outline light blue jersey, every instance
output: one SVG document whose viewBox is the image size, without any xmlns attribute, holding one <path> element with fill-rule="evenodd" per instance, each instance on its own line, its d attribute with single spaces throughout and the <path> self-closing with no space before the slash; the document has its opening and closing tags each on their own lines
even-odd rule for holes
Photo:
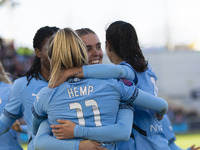
<svg viewBox="0 0 200 150">
<path fill-rule="evenodd" d="M 57 87 L 53 89 L 46 87 L 41 90 L 34 104 L 34 109 L 33 113 L 35 117 L 39 119 L 44 118 L 48 115 L 48 119 L 51 124 L 57 124 L 57 119 L 70 120 L 81 126 L 94 127 L 98 127 L 110 125 L 115 124 L 118 110 L 119 110 L 119 106 L 120 100 L 125 101 L 131 98 L 133 99 L 137 97 L 135 91 L 137 90 L 133 84 L 127 85 L 120 81 L 113 79 L 102 80 L 100 79 L 86 79 L 88 80 L 83 80 L 76 82 L 70 83 L 66 82 Z M 104 147 L 111 149 L 116 149 L 115 143 L 104 143 Z M 37 130 L 37 123 L 35 127 Z"/>
<path fill-rule="evenodd" d="M 166 113 L 161 121 L 157 121 L 155 117 L 155 112 L 142 109 L 138 107 L 134 107 L 135 109 L 135 113 L 134 124 L 136 124 L 139 128 L 139 130 L 133 130 L 133 134 L 135 139 L 136 145 L 136 149 L 140 150 L 141 149 L 147 149 L 152 150 L 156 149 L 169 150 L 182 150 L 182 148 L 181 148 L 175 144 L 176 137 L 173 131 L 171 123 Z M 155 84 L 157 79 L 157 77 L 150 66 L 148 66 L 148 68 L 145 72 L 141 73 L 137 73 L 138 79 L 138 84 L 136 85 L 138 88 L 143 90 L 153 95 L 157 96 L 158 89 L 157 88 Z M 145 117 L 145 119 L 140 121 L 140 117 Z M 141 116 L 136 117 L 138 113 Z M 143 135 L 143 133 L 146 133 L 146 136 Z M 147 122 L 148 120 L 149 118 L 149 122 Z M 140 131 L 140 135 L 138 131 Z M 186 149 L 190 150 L 190 148 Z M 144 129 L 147 128 L 147 130 Z"/>
<path fill-rule="evenodd" d="M 17 139 L 17 132 L 12 129 L 11 128 L 8 132 L 0 136 L 0 150 L 22 150 L 22 146 L 21 148 L 20 144 Z M 11 85 L 0 81 L 0 114 L 2 114 L 4 107 L 8 101 L 10 94 L 11 89 Z"/>
<path fill-rule="evenodd" d="M 135 131 L 133 132 L 135 139 L 134 141 L 132 137 L 126 142 L 121 142 L 117 143 L 118 148 L 122 150 L 127 149 L 133 150 L 136 149 L 136 144 L 135 140 L 137 141 L 137 148 L 140 149 L 147 149 L 145 148 L 154 149 L 160 149 L 160 147 L 164 147 L 164 149 L 169 149 L 168 144 L 171 150 L 181 150 L 174 142 L 175 140 L 175 136 L 172 130 L 171 124 L 167 115 L 164 115 L 164 117 L 159 123 L 155 117 L 155 111 L 152 111 L 136 106 L 136 114 L 140 115 L 135 119 L 138 121 L 135 121 L 133 127 Z M 134 81 L 136 84 L 138 81 L 137 87 L 153 95 L 157 96 L 158 89 L 155 84 L 157 79 L 157 77 L 149 65 L 148 68 L 145 72 L 135 74 L 133 69 L 130 65 L 123 61 L 120 66 L 128 66 L 128 68 L 117 68 L 117 71 L 114 71 L 113 74 L 109 70 L 113 70 L 112 66 L 107 67 L 105 64 L 103 67 L 104 73 L 99 72 L 98 70 L 102 70 L 102 68 L 96 65 L 97 66 L 93 65 L 92 71 L 87 65 L 87 68 L 83 68 L 84 70 L 85 77 L 89 77 L 93 78 L 97 76 L 103 78 L 124 78 L 124 77 Z M 78 126 L 76 126 L 75 131 L 75 137 L 81 137 L 85 136 L 90 139 L 96 135 L 104 137 L 99 133 L 100 129 L 88 128 L 81 128 Z M 118 129 L 112 126 L 106 127 L 102 130 L 116 130 Z M 160 144 L 154 143 L 158 141 L 153 139 L 157 136 Z M 110 136 L 109 139 L 115 141 L 117 138 Z M 141 116 L 147 119 L 143 123 L 143 120 L 140 121 Z M 126 122 L 122 118 L 118 118 L 120 122 Z M 125 73 L 121 73 L 124 69 L 126 69 Z M 147 139 L 147 132 L 149 136 Z M 130 68 L 132 68 L 132 72 L 131 72 Z M 159 105 L 156 102 L 155 105 Z M 95 140 L 100 140 L 96 138 Z M 138 144 L 141 142 L 143 144 Z M 118 113 L 121 115 L 121 112 Z M 107 76 L 107 72 L 109 73 Z M 132 73 L 132 77 L 131 76 Z"/>
<path fill-rule="evenodd" d="M 136 149 L 140 150 L 141 149 L 149 149 L 147 150 L 156 149 L 160 149 L 162 148 L 168 150 L 168 141 L 163 131 L 162 124 L 157 120 L 155 111 L 152 111 L 148 109 L 145 109 L 139 106 L 135 106 L 136 111 L 134 116 L 134 130 L 133 128 L 134 141 L 131 137 L 128 142 L 121 142 L 117 143 L 118 149 L 124 150 L 124 149 L 128 150 L 129 149 L 131 150 Z M 155 74 L 152 70 L 150 66 L 149 67 L 145 72 L 141 73 L 136 72 L 136 76 L 134 72 L 134 70 L 130 65 L 125 62 L 122 62 L 120 66 L 128 66 L 129 70 L 130 71 L 126 71 L 127 75 L 131 80 L 129 72 L 133 75 L 132 81 L 133 79 L 136 84 L 138 85 L 135 85 L 140 89 L 145 91 L 152 95 L 158 96 L 157 95 L 157 87 L 155 86 L 155 82 L 157 78 Z M 112 75 L 107 75 L 107 73 L 99 73 L 97 66 L 94 66 L 92 71 L 88 70 L 91 68 L 85 69 L 84 70 L 84 74 L 87 70 L 86 75 L 90 72 L 90 76 L 88 77 L 95 77 L 94 74 L 99 76 L 103 78 L 111 77 Z M 90 136 L 97 132 L 89 128 L 91 132 L 87 132 L 88 136 L 86 137 L 92 137 Z M 120 70 L 113 75 L 113 78 L 114 77 L 118 77 Z M 107 70 L 106 67 L 105 65 L 103 70 Z M 158 103 L 153 104 L 158 107 Z M 111 138 L 109 139 L 115 140 L 115 138 Z M 144 142 L 145 143 L 141 144 L 140 143 L 144 141 Z M 132 71 L 131 73 L 130 69 L 131 67 Z M 88 129 L 83 129 L 87 131 Z"/>
<path fill-rule="evenodd" d="M 134 137 L 129 139 L 129 141 L 125 142 L 121 142 L 117 143 L 117 145 L 118 149 L 122 150 L 126 149 L 126 150 L 130 149 L 131 150 L 135 149 L 139 150 L 144 149 L 152 150 L 157 149 L 169 150 L 168 143 L 168 141 L 163 131 L 162 124 L 157 120 L 156 116 L 156 112 L 148 109 L 144 109 L 143 107 L 138 106 L 134 106 L 135 111 L 134 118 L 133 130 L 132 133 Z M 132 73 L 132 74 L 135 78 L 134 77 L 134 82 L 138 84 L 135 85 L 140 89 L 152 95 L 157 96 L 157 92 L 158 92 L 157 88 L 155 84 L 157 78 L 155 74 L 152 70 L 150 66 L 148 66 L 148 69 L 144 72 L 140 73 L 136 72 L 136 75 Z M 133 70 L 134 70 L 128 63 L 124 62 L 123 62 L 119 64 L 127 66 Z M 102 77 L 107 77 L 107 73 L 103 73 L 105 74 L 100 74 L 98 75 Z M 100 73 L 96 71 L 96 74 Z M 117 74 L 113 75 L 115 77 L 116 75 Z M 94 70 L 93 68 L 93 72 L 95 72 Z"/>
<path fill-rule="evenodd" d="M 88 127 L 81 126 L 77 124 L 74 130 L 74 135 L 76 138 L 80 138 L 94 140 L 100 142 L 109 142 L 126 141 L 128 140 L 132 142 L 125 148 L 131 148 L 134 144 L 134 140 L 130 139 L 130 132 L 132 128 L 133 116 L 132 108 L 131 105 L 134 105 L 142 106 L 142 107 L 154 110 L 160 114 L 166 113 L 167 105 L 166 101 L 161 98 L 156 97 L 146 93 L 140 90 L 135 90 L 135 92 L 131 98 L 126 102 L 130 105 L 123 104 L 125 103 L 120 104 L 120 109 L 117 116 L 117 121 L 115 124 L 104 126 L 100 126 L 97 128 L 92 127 L 94 126 Z M 35 134 L 37 130 L 37 126 L 41 125 L 36 135 L 35 144 L 35 148 L 39 150 L 42 149 L 46 149 L 53 150 L 58 148 L 61 150 L 71 150 L 77 149 L 78 145 L 79 145 L 79 141 L 75 140 L 58 140 L 50 136 L 49 133 L 51 132 L 49 128 L 49 124 L 46 122 L 39 123 L 46 117 L 40 117 L 36 114 L 34 109 L 35 118 L 33 115 L 33 124 L 36 125 L 33 132 Z M 98 77 L 99 78 L 105 78 L 104 76 L 110 76 L 114 75 L 117 78 L 123 78 L 127 76 L 129 79 L 133 80 L 137 79 L 133 71 L 131 66 L 119 65 L 88 65 L 83 67 L 84 73 L 84 77 L 94 78 Z M 109 71 L 113 71 L 115 74 L 107 74 L 103 76 L 97 75 L 95 70 L 103 69 Z M 125 84 L 131 86 L 132 84 L 131 82 L 125 79 L 121 79 Z M 90 70 L 92 67 L 92 72 L 91 70 Z M 36 119 L 37 118 L 41 119 Z"/>
<path fill-rule="evenodd" d="M 42 80 L 37 80 L 34 78 L 32 78 L 28 86 L 27 84 L 28 82 L 26 77 L 22 77 L 14 81 L 11 91 L 11 94 L 10 99 L 8 104 L 6 104 L 3 114 L 5 115 L 0 119 L 4 122 L 8 122 L 6 121 L 10 122 L 6 124 L 9 126 L 7 128 L 12 125 L 13 122 L 17 119 L 21 117 L 24 119 L 27 125 L 27 129 L 29 142 L 30 142 L 28 146 L 28 150 L 33 150 L 33 141 L 34 137 L 32 133 L 32 120 L 31 115 L 32 117 L 31 107 L 32 107 L 37 94 L 42 88 L 48 85 L 48 84 L 44 79 Z M 0 128 L 0 133 L 2 129 L 3 130 L 4 129 Z"/>
<path fill-rule="evenodd" d="M 175 134 L 174 134 L 172 125 L 167 115 L 164 115 L 163 119 L 159 122 L 162 124 L 164 132 L 169 142 L 167 143 L 170 145 L 175 142 L 176 139 Z"/>
<path fill-rule="evenodd" d="M 153 111 L 136 106 L 135 108 L 134 106 L 135 111 L 134 124 L 133 134 L 136 145 L 136 149 L 138 150 L 142 149 L 155 150 L 160 149 L 165 150 L 169 150 L 168 143 L 168 141 L 164 132 L 162 124 L 157 120 L 156 116 L 155 111 Z M 141 73 L 137 72 L 138 82 L 136 85 L 138 88 L 147 92 L 150 94 L 157 96 L 158 89 L 157 88 L 155 84 L 157 77 L 153 71 L 152 70 L 150 66 L 149 65 L 146 71 Z"/>
</svg>

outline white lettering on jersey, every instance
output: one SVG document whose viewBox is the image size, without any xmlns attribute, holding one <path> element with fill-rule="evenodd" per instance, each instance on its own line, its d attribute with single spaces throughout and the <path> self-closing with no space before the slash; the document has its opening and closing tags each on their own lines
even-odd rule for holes
<svg viewBox="0 0 200 150">
<path fill-rule="evenodd" d="M 88 95 L 93 92 L 93 86 L 86 86 L 82 87 L 76 87 L 67 89 L 69 97 L 69 98 L 76 97 L 84 95 Z"/>
<path fill-rule="evenodd" d="M 173 128 L 170 124 L 169 128 L 172 132 L 173 130 Z"/>
<path fill-rule="evenodd" d="M 72 89 L 72 88 L 68 89 L 67 89 L 69 97 L 69 98 L 74 97 L 74 95 Z"/>
<path fill-rule="evenodd" d="M 83 88 L 84 87 L 80 87 L 80 95 L 82 96 L 83 95 L 87 95 L 87 90 L 86 86 Z"/>
<path fill-rule="evenodd" d="M 75 97 L 79 96 L 78 92 L 77 87 L 74 87 L 74 89 Z"/>
<path fill-rule="evenodd" d="M 150 78 L 150 79 L 152 83 L 154 86 L 154 95 L 157 96 L 158 94 L 158 87 L 157 89 L 155 78 L 151 77 Z"/>
<path fill-rule="evenodd" d="M 92 91 L 93 93 L 93 86 L 88 86 L 88 96 Z"/>
<path fill-rule="evenodd" d="M 85 101 L 85 103 L 86 107 L 91 106 L 93 110 L 94 118 L 96 126 L 102 126 L 101 122 L 100 113 L 97 102 L 94 100 L 87 100 L 89 101 Z"/>
<path fill-rule="evenodd" d="M 97 126 L 102 126 L 100 114 L 99 108 L 97 102 L 95 100 L 91 99 L 92 100 L 86 100 L 85 102 L 85 106 L 87 107 L 91 106 L 93 111 L 94 119 L 96 127 Z M 79 125 L 84 126 L 85 126 L 85 121 L 83 113 L 83 110 L 81 104 L 77 102 L 73 103 L 70 103 L 69 105 L 70 109 L 76 109 L 78 121 L 79 123 Z"/>
<path fill-rule="evenodd" d="M 150 129 L 151 133 L 153 130 L 157 132 L 158 131 L 163 131 L 162 125 L 150 125 Z"/>
<path fill-rule="evenodd" d="M 82 106 L 78 103 L 77 102 L 69 104 L 71 110 L 72 109 L 76 109 L 78 121 L 79 121 L 79 125 L 85 126 L 85 118 L 84 120 L 83 115 Z"/>
</svg>

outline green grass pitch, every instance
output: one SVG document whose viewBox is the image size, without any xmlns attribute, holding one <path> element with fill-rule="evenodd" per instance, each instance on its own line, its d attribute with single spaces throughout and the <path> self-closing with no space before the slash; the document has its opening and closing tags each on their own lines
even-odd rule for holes
<svg viewBox="0 0 200 150">
<path fill-rule="evenodd" d="M 180 147 L 184 149 L 185 149 L 195 144 L 197 146 L 195 147 L 200 146 L 200 131 L 199 133 L 187 134 L 180 134 L 176 135 L 177 140 L 176 141 L 175 143 Z M 24 150 L 27 150 L 27 144 L 22 144 Z"/>
<path fill-rule="evenodd" d="M 185 149 L 195 144 L 197 148 L 197 145 L 199 148 L 200 144 L 200 131 L 199 133 L 187 134 L 182 134 L 176 135 L 177 140 L 176 141 L 175 143 L 180 147 L 184 149 Z"/>
</svg>

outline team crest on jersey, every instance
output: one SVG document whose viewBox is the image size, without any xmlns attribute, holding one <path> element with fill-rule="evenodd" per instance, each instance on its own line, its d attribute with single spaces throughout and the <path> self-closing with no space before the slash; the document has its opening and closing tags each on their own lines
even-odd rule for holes
<svg viewBox="0 0 200 150">
<path fill-rule="evenodd" d="M 134 84 L 132 82 L 126 79 L 120 79 L 120 81 L 122 81 L 125 85 L 129 86 L 132 86 Z"/>
</svg>

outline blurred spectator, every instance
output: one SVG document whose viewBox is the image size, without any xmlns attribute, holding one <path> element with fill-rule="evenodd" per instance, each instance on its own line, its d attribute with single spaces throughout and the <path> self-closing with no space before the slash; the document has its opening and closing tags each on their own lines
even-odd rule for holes
<svg viewBox="0 0 200 150">
<path fill-rule="evenodd" d="M 21 74 L 21 75 L 23 74 L 29 69 L 33 61 L 34 57 L 34 55 L 33 50 L 31 50 L 27 48 L 22 48 L 22 47 L 17 50 L 16 50 L 14 46 L 14 42 L 13 40 L 7 41 L 0 38 L 0 60 L 2 63 L 5 69 L 5 71 L 10 73 L 10 77 L 13 82 L 14 80 L 19 77 L 16 75 Z"/>
<path fill-rule="evenodd" d="M 180 134 L 188 132 L 199 132 L 200 130 L 200 125 L 199 127 L 200 121 L 200 117 L 198 113 L 198 112 L 193 109 L 188 109 L 186 110 L 185 108 L 181 107 L 178 105 L 169 105 L 168 113 L 167 113 L 170 120 L 172 124 L 173 129 L 175 133 L 179 133 Z"/>
<path fill-rule="evenodd" d="M 173 129 L 175 133 L 186 133 L 188 130 L 188 126 L 186 118 L 186 116 L 183 109 L 177 109 L 177 111 L 176 109 L 174 113 L 175 115 L 174 114 L 175 119 L 174 117 Z"/>
<path fill-rule="evenodd" d="M 200 88 L 195 88 L 197 89 L 193 89 L 190 93 L 191 98 L 194 100 L 200 100 Z"/>
</svg>

